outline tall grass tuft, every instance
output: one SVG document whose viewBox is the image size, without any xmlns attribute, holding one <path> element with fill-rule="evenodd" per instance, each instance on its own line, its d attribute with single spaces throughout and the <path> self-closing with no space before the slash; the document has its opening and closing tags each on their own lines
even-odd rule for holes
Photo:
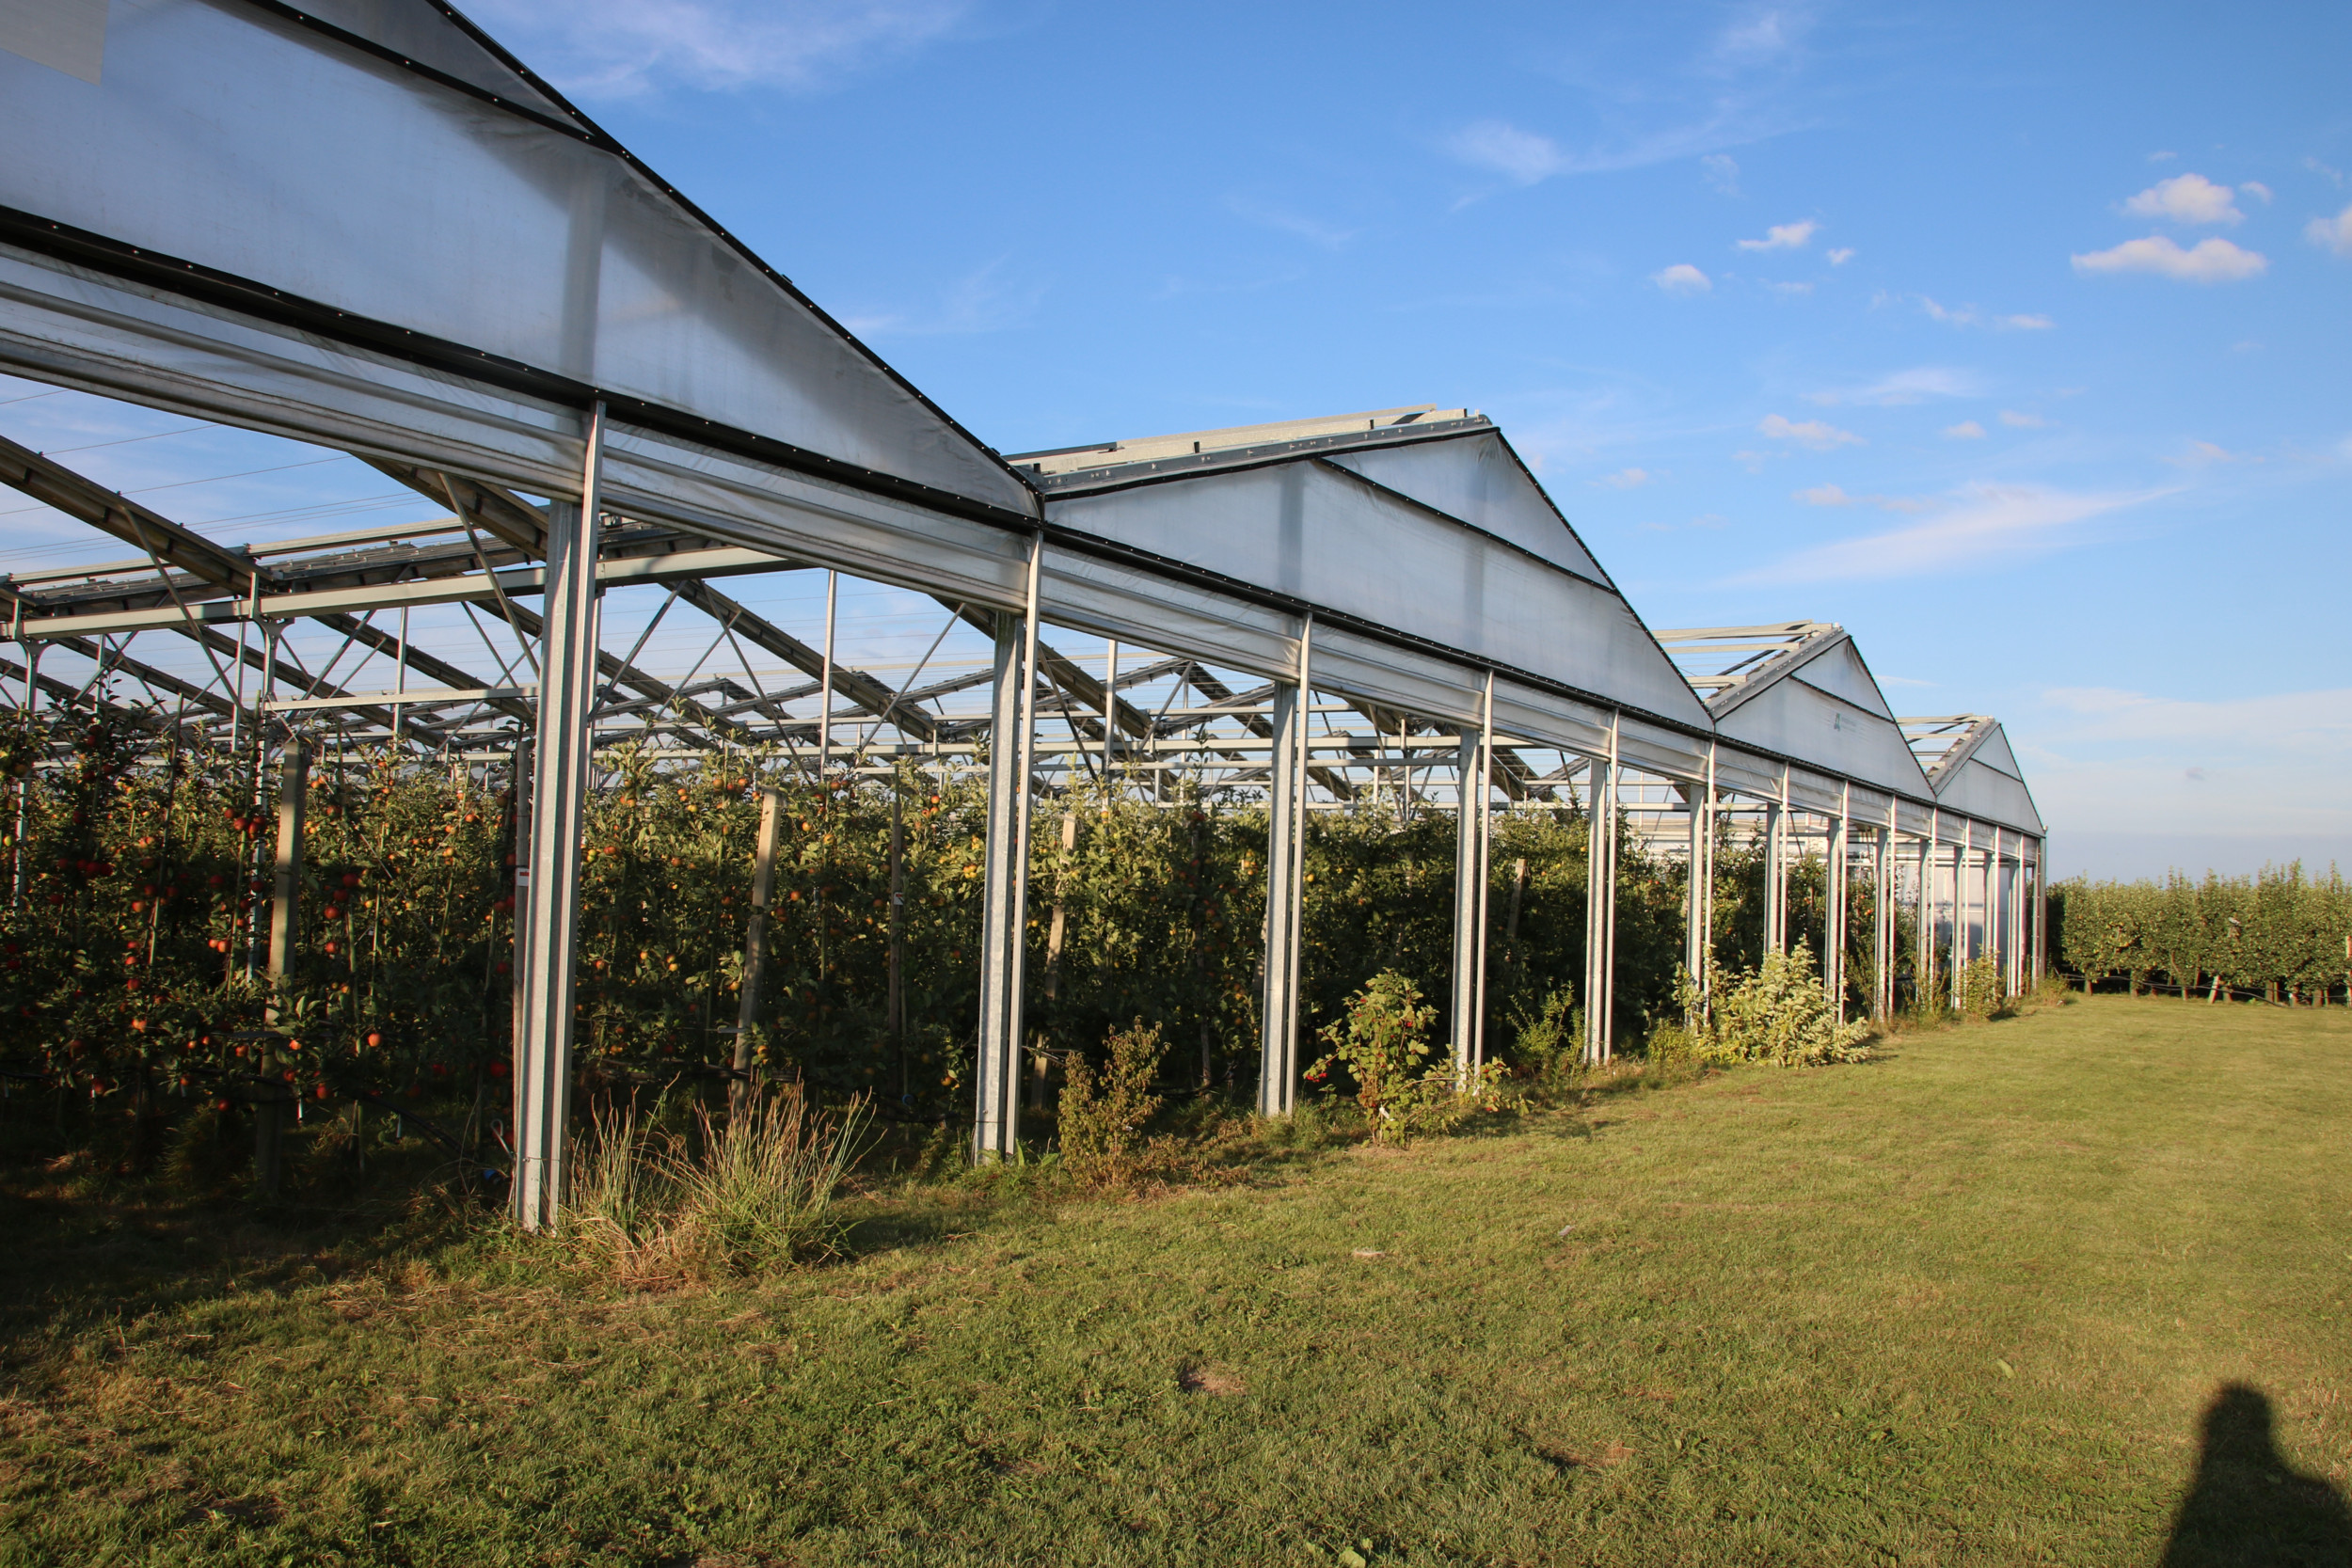
<svg viewBox="0 0 2352 1568">
<path fill-rule="evenodd" d="M 772 1087 L 723 1118 L 698 1109 L 695 1139 L 644 1130 L 628 1109 L 602 1110 L 574 1145 L 564 1231 L 584 1258 L 627 1278 L 638 1280 L 744 1275 L 834 1253 L 840 1238 L 832 1207 L 871 1119 L 862 1096 L 836 1117 L 810 1104 L 801 1085 Z"/>
<path fill-rule="evenodd" d="M 675 1222 L 685 1256 L 710 1272 L 736 1275 L 836 1252 L 840 1231 L 831 1207 L 871 1118 L 866 1098 L 858 1097 L 836 1117 L 808 1104 L 803 1085 L 786 1083 L 722 1120 L 699 1111 L 702 1150 L 699 1158 L 673 1157 L 670 1172 L 678 1195 Z"/>
</svg>

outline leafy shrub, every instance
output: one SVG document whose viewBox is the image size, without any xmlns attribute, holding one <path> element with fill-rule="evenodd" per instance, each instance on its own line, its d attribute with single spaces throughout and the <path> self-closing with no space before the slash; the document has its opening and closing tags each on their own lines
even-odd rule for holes
<svg viewBox="0 0 2352 1568">
<path fill-rule="evenodd" d="M 1438 1014 L 1435 1006 L 1423 1006 L 1422 993 L 1409 978 L 1391 969 L 1376 974 L 1347 999 L 1342 1018 L 1320 1032 L 1320 1038 L 1331 1049 L 1306 1070 L 1310 1082 L 1326 1083 L 1334 1068 L 1343 1068 L 1354 1085 L 1354 1098 L 1377 1141 L 1395 1103 L 1406 1099 L 1433 1048 L 1426 1036 Z"/>
<path fill-rule="evenodd" d="M 1065 1085 L 1060 1096 L 1058 1132 L 1064 1167 L 1080 1182 L 1097 1186 L 1125 1186 L 1137 1175 L 1142 1130 L 1164 1102 L 1151 1088 L 1166 1048 L 1160 1026 L 1136 1020 L 1129 1028 L 1111 1030 L 1106 1041 L 1108 1060 L 1099 1080 L 1084 1059 L 1073 1055 L 1067 1068 Z"/>
<path fill-rule="evenodd" d="M 1511 1059 L 1541 1085 L 1556 1089 L 1571 1087 L 1581 1079 L 1584 1068 L 1582 1053 L 1582 1014 L 1574 1006 L 1573 988 L 1563 981 L 1535 1003 L 1524 1001 L 1513 1005 L 1510 1019 L 1515 1037 Z"/>
<path fill-rule="evenodd" d="M 1762 1061 L 1783 1066 L 1804 1066 L 1861 1060 L 1868 1056 L 1867 1023 L 1836 1022 L 1835 1003 L 1818 978 L 1808 942 L 1801 939 L 1790 953 L 1766 955 L 1760 966 L 1727 976 L 1706 1009 L 1692 1005 L 1689 1033 L 1700 1059 L 1722 1063 Z"/>
<path fill-rule="evenodd" d="M 1983 1020 L 2000 1015 L 2009 1009 L 1998 962 L 1989 954 L 1971 961 L 1961 973 L 1961 1011 L 1964 1016 Z"/>
</svg>

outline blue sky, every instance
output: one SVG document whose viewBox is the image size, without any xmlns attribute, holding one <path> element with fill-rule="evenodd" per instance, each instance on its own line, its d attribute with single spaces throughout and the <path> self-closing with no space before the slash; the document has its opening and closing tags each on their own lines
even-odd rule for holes
<svg viewBox="0 0 2352 1568">
<path fill-rule="evenodd" d="M 1820 618 L 1851 627 L 1899 712 L 1994 712 L 2006 721 L 2053 830 L 2056 869 L 2121 874 L 2352 858 L 2352 656 L 2347 656 L 2352 343 L 2352 9 L 2340 6 L 1225 6 L 1085 8 L 1025 0 L 479 0 L 471 13 L 987 441 L 1006 451 L 1420 403 L 1477 407 L 1497 419 L 1643 615 L 1658 627 Z M 0 386 L 0 429 L 149 499 L 224 538 L 315 532 L 432 512 L 348 460 L 12 383 Z M 862 587 L 860 622 L 909 663 L 938 630 L 927 600 Z M 88 558 L 86 533 L 50 534 L 10 507 L 14 569 Z"/>
<path fill-rule="evenodd" d="M 2352 863 L 2352 551 L 2344 541 L 2352 478 L 2352 11 L 2342 7 L 1070 6 L 917 0 L 770 6 L 611 0 L 559 9 L 497 0 L 482 19 L 978 434 L 1004 450 L 1422 402 L 1479 407 L 1498 420 L 1653 626 L 1827 618 L 1852 627 L 1899 710 L 2002 715 L 2053 824 L 2058 863 L 2129 874 L 2297 854 Z"/>
</svg>

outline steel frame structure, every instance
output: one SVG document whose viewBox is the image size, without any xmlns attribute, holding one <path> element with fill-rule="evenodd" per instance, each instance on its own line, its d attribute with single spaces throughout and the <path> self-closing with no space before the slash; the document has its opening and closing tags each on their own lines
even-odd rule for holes
<svg viewBox="0 0 2352 1568">
<path fill-rule="evenodd" d="M 109 8 L 75 1 L 59 30 L 96 29 L 68 59 L 0 55 L 0 372 L 359 456 L 447 515 L 256 549 L 229 547 L 38 452 L 0 440 L 0 482 L 139 553 L 1 583 L 25 700 L 86 701 L 109 673 L 148 692 L 148 722 L 214 738 L 385 736 L 466 761 L 502 759 L 530 780 L 516 1040 L 516 1215 L 530 1228 L 552 1224 L 562 1190 L 581 804 L 599 745 L 782 746 L 818 774 L 970 765 L 985 744 L 989 809 L 973 1151 L 995 1159 L 1018 1148 L 1028 831 L 1046 796 L 1084 776 L 1158 793 L 1169 773 L 1265 800 L 1270 824 L 1259 1109 L 1285 1115 L 1296 1092 L 1304 826 L 1318 809 L 1459 810 L 1452 1051 L 1465 1084 L 1482 1069 L 1489 848 L 1495 808 L 1577 809 L 1591 817 L 1586 1054 L 1611 1054 L 1617 847 L 1632 836 L 1689 858 L 1689 964 L 1710 984 L 1713 849 L 1726 823 L 1757 814 L 1769 846 L 1769 933 L 1788 943 L 1786 877 L 1800 846 L 1819 839 L 1836 890 L 1859 851 L 1880 888 L 1874 1012 L 1892 1007 L 1897 882 L 1920 910 L 1919 984 L 1993 954 L 2012 990 L 2041 974 L 2043 826 L 1997 722 L 1898 718 L 1844 630 L 1827 622 L 1652 632 L 1490 421 L 1471 409 L 1404 408 L 1000 457 L 971 436 L 479 28 L 434 0 L 154 0 Z M 917 591 L 992 640 L 989 667 L 892 684 L 807 641 L 711 586 L 733 575 L 820 571 Z M 599 642 L 599 600 L 636 588 L 704 618 L 741 668 L 664 677 Z M 415 647 L 405 618 L 422 609 L 464 617 L 495 670 Z M 40 651 L 64 648 L 98 668 L 86 689 L 40 673 Z M 1834 897 L 1824 953 L 1842 1000 L 1843 902 Z M 743 650 L 748 643 L 804 678 L 769 690 Z M 1065 634 L 1105 640 L 1101 676 L 1061 650 Z M 346 658 L 393 671 L 373 689 L 333 679 Z M 1169 693 L 1156 713 L 1120 695 L 1154 681 Z M 319 148 L 403 148 L 358 166 Z M 947 697 L 986 689 L 985 713 L 948 712 Z M 418 235 L 466 236 L 444 254 Z"/>
</svg>

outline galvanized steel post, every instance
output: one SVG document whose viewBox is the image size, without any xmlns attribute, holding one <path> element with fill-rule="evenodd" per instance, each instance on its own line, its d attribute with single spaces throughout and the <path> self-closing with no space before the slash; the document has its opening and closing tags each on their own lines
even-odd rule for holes
<svg viewBox="0 0 2352 1568">
<path fill-rule="evenodd" d="M 1038 606 L 1043 539 L 1041 531 L 1031 539 L 1024 612 L 1018 616 L 997 611 L 991 722 L 974 1156 L 980 1163 L 1007 1157 L 1017 1152 L 1019 1065 L 1025 1022 L 1025 910 Z"/>
<path fill-rule="evenodd" d="M 526 998 L 519 1021 L 514 1201 L 516 1222 L 527 1230 L 544 1230 L 556 1224 L 563 1195 L 574 1019 L 580 855 L 590 760 L 590 719 L 596 679 L 599 623 L 596 569 L 604 405 L 598 402 L 588 414 L 579 503 L 554 500 L 548 511 L 546 582 L 529 847 L 530 892 L 520 952 Z"/>
<path fill-rule="evenodd" d="M 1613 712 L 1608 757 L 1590 759 L 1588 768 L 1590 808 L 1588 826 L 1587 958 L 1584 992 L 1586 1030 L 1585 1059 L 1591 1065 L 1607 1064 L 1613 1053 L 1613 965 L 1616 867 L 1617 717 Z"/>
<path fill-rule="evenodd" d="M 1830 822 L 1825 885 L 1823 978 L 1834 1000 L 1836 1020 L 1842 1023 L 1846 1016 L 1846 974 L 1849 811 L 1851 800 L 1851 785 L 1841 787 L 1840 813 Z"/>
<path fill-rule="evenodd" d="M 1312 626 L 1311 614 L 1301 623 L 1297 683 L 1276 683 L 1270 717 L 1273 742 L 1270 755 L 1266 879 L 1266 923 L 1261 1025 L 1262 1042 L 1258 1109 L 1265 1117 L 1288 1116 L 1294 1108 L 1297 1073 L 1297 990 L 1303 949 L 1303 851 Z"/>
<path fill-rule="evenodd" d="M 1467 1088 L 1483 1061 L 1483 1025 L 1490 783 L 1492 673 L 1488 673 L 1478 728 L 1473 732 L 1466 729 L 1460 739 L 1457 768 L 1457 832 L 1452 1007 L 1453 1053 L 1457 1088 Z"/>
</svg>

